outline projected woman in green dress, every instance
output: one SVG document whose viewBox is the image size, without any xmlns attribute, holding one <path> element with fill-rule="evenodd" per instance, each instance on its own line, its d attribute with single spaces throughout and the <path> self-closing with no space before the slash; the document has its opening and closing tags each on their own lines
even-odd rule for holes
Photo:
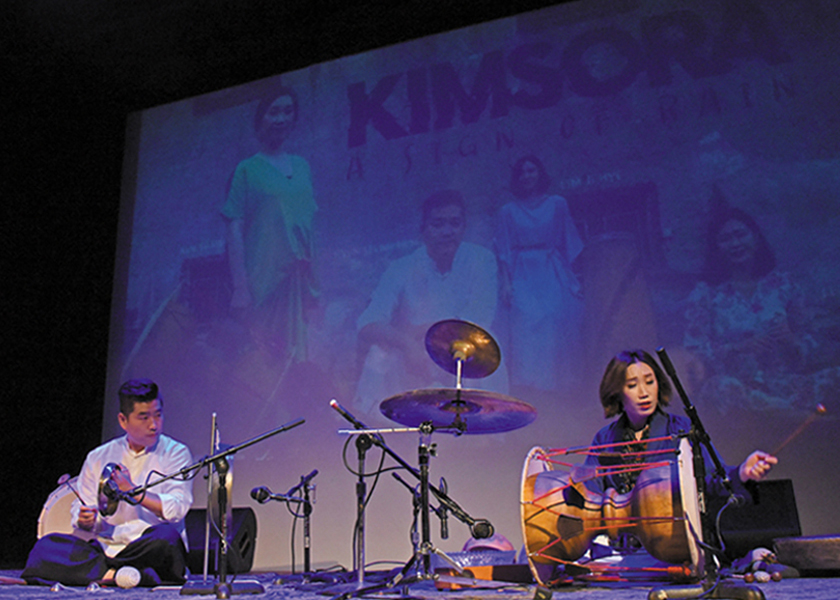
<svg viewBox="0 0 840 600">
<path fill-rule="evenodd" d="M 306 308 L 313 305 L 318 295 L 318 287 L 313 271 L 313 221 L 317 208 L 314 198 L 309 165 L 304 158 L 284 152 L 282 146 L 297 122 L 299 105 L 293 90 L 283 87 L 259 103 L 255 115 L 254 130 L 261 147 L 257 153 L 238 164 L 233 175 L 226 201 L 221 212 L 228 220 L 228 252 L 233 288 L 231 307 L 233 314 L 246 317 L 253 337 L 266 343 L 275 353 L 286 356 L 295 363 L 307 360 Z"/>
</svg>

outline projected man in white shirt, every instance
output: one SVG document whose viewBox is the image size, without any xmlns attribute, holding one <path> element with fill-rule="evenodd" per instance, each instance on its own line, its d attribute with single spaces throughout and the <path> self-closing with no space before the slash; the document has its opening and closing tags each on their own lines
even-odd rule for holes
<svg viewBox="0 0 840 600">
<path fill-rule="evenodd" d="M 423 245 L 410 254 L 396 260 L 386 269 L 372 294 L 370 303 L 357 321 L 360 352 L 365 358 L 357 388 L 355 404 L 358 409 L 368 412 L 389 396 L 416 388 L 451 387 L 454 379 L 432 362 L 425 349 L 425 335 L 431 325 L 444 319 L 462 319 L 486 328 L 492 327 L 497 308 L 498 270 L 494 254 L 483 246 L 463 241 L 466 228 L 466 206 L 459 191 L 445 190 L 433 194 L 425 200 L 422 211 L 421 234 Z M 506 371 L 500 369 L 480 385 L 502 393 L 506 392 Z"/>
</svg>

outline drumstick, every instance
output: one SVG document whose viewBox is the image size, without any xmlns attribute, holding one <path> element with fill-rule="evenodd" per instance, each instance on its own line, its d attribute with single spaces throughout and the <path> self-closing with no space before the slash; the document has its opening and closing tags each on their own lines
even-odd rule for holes
<svg viewBox="0 0 840 600">
<path fill-rule="evenodd" d="M 79 494 L 70 482 L 71 478 L 69 474 L 64 474 L 60 476 L 57 482 L 59 486 L 66 485 L 75 495 L 79 499 L 83 506 L 88 506 L 82 499 Z"/>
<path fill-rule="evenodd" d="M 826 414 L 827 410 L 824 404 L 818 403 L 815 408 L 815 411 L 808 415 L 808 417 L 801 423 L 797 429 L 793 432 L 780 444 L 770 453 L 774 456 L 777 455 L 780 451 L 797 437 L 818 417 Z"/>
</svg>

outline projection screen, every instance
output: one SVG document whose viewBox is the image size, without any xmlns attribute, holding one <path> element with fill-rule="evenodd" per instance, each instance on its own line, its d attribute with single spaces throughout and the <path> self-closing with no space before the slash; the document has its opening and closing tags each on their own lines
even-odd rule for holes
<svg viewBox="0 0 840 600">
<path fill-rule="evenodd" d="M 599 381 L 609 358 L 625 348 L 665 349 L 724 461 L 735 465 L 754 449 L 774 450 L 823 403 L 828 412 L 780 450 L 774 478 L 792 478 L 804 535 L 836 532 L 840 524 L 833 502 L 840 490 L 834 467 L 840 367 L 839 269 L 840 104 L 838 14 L 830 2 L 640 1 L 571 3 L 374 50 L 132 114 L 129 120 L 104 419 L 104 440 L 118 434 L 115 398 L 120 382 L 133 377 L 152 377 L 163 390 L 167 433 L 189 445 L 195 458 L 209 454 L 213 413 L 223 442 L 232 446 L 302 418 L 305 423 L 238 452 L 233 461 L 233 506 L 254 508 L 259 520 L 255 569 L 302 566 L 301 526 L 279 501 L 257 505 L 248 492 L 260 485 L 282 494 L 316 468 L 311 549 L 314 567 L 352 566 L 359 458 L 351 424 L 329 405 L 333 399 L 368 427 L 401 428 L 378 408 L 386 398 L 457 386 L 456 376 L 432 360 L 423 341 L 429 326 L 449 318 L 476 324 L 494 338 L 502 358 L 491 376 L 463 380 L 464 388 L 526 402 L 536 410 L 536 420 L 515 430 L 461 435 L 435 431 L 429 477 L 474 519 L 485 519 L 520 548 L 520 472 L 529 449 L 586 445 L 606 422 L 598 397 Z M 366 560 L 400 564 L 411 556 L 412 493 L 388 471 L 367 479 Z M 276 100 L 278 91 L 292 101 L 292 119 L 279 127 L 280 153 L 267 156 L 260 102 Z M 416 469 L 420 458 L 419 434 L 412 431 L 383 434 L 389 448 Z M 450 516 L 448 539 L 442 539 L 433 515 L 432 542 L 443 551 L 461 550 L 470 528 Z M 761 270 L 738 278 L 728 264 L 761 247 Z M 432 209 L 423 222 L 422 203 L 432 197 L 460 196 L 465 210 Z M 539 201 L 526 194 L 523 172 L 538 172 Z M 442 270 L 431 255 L 448 245 L 455 256 Z M 196 508 L 206 506 L 205 479 L 195 479 Z M 377 471 L 381 451 L 368 450 L 364 470 Z M 370 334 L 371 326 L 389 326 L 390 344 Z M 293 207 L 270 202 L 288 191 L 296 199 Z M 752 250 L 737 246 L 739 234 L 752 239 Z M 682 401 L 673 398 L 669 411 L 683 415 Z"/>
</svg>

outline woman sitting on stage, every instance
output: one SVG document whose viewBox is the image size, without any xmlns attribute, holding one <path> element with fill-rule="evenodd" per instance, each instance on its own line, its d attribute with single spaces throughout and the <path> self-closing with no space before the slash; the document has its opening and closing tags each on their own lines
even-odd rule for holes
<svg viewBox="0 0 840 600">
<path fill-rule="evenodd" d="M 661 460 L 661 454 L 638 454 L 643 450 L 648 452 L 678 447 L 679 438 L 671 440 L 668 436 L 689 432 L 692 424 L 689 418 L 667 414 L 662 408 L 669 404 L 672 393 L 670 382 L 652 356 L 643 350 L 632 350 L 619 353 L 608 364 L 600 385 L 600 396 L 606 419 L 618 415 L 617 419 L 599 431 L 592 442 L 593 447 L 624 442 L 629 442 L 626 446 L 607 448 L 608 452 L 587 457 L 586 466 L 591 468 L 626 464 L 631 467 L 636 464 Z M 778 461 L 775 456 L 757 450 L 751 454 L 738 466 L 726 467 L 726 475 L 731 482 L 732 493 L 751 501 L 750 495 L 744 484 L 751 480 L 762 480 Z M 590 478 L 586 487 L 603 494 L 610 487 L 623 494 L 631 491 L 641 470 L 629 468 L 605 476 Z M 715 467 L 705 446 L 703 450 L 706 475 L 706 488 L 709 497 L 726 497 L 728 493 L 721 478 L 715 473 Z M 655 440 L 647 444 L 632 443 L 646 439 Z"/>
</svg>

